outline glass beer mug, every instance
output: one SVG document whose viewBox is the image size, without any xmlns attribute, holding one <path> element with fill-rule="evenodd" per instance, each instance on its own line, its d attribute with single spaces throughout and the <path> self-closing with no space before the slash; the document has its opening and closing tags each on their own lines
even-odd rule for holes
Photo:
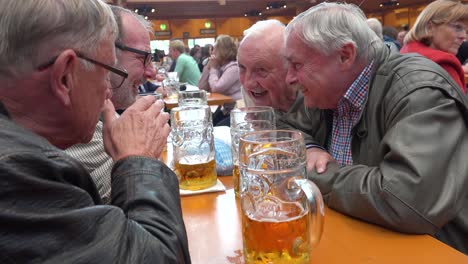
<svg viewBox="0 0 468 264">
<path fill-rule="evenodd" d="M 231 149 L 233 164 L 233 179 L 235 195 L 239 197 L 239 160 L 238 162 L 239 154 L 238 152 L 239 148 L 239 140 L 240 136 L 247 132 L 263 130 L 270 130 L 276 128 L 276 119 L 274 110 L 272 107 L 264 106 L 254 106 L 250 107 L 246 107 L 233 109 L 230 114 Z"/>
<path fill-rule="evenodd" d="M 240 199 L 242 211 L 242 229 L 245 263 L 266 263 L 277 264 L 281 263 L 304 264 L 309 263 L 311 248 L 317 245 L 322 235 L 324 216 L 324 206 L 321 194 L 316 185 L 306 179 L 306 153 L 303 136 L 299 131 L 287 130 L 267 130 L 247 133 L 241 136 L 239 149 L 240 183 Z"/>
<path fill-rule="evenodd" d="M 207 105 L 207 94 L 205 90 L 197 90 L 193 91 L 180 91 L 178 95 L 178 106 L 199 105 Z"/>
<path fill-rule="evenodd" d="M 216 184 L 217 180 L 214 143 L 211 110 L 209 106 L 201 106 L 196 106 L 176 107 L 171 110 L 171 130 L 173 149 L 174 167 L 174 171 L 179 179 L 179 188 L 186 190 L 198 190 L 208 188 Z"/>
</svg>

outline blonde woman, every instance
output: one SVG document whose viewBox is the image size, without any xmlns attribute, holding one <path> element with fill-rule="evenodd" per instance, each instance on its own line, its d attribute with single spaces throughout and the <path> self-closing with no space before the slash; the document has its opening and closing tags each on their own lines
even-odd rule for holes
<svg viewBox="0 0 468 264">
<path fill-rule="evenodd" d="M 236 59 L 237 55 L 237 46 L 232 37 L 225 35 L 219 35 L 213 48 L 212 54 L 206 66 L 204 67 L 203 72 L 198 84 L 199 88 L 211 92 L 221 93 L 232 97 L 234 101 L 238 100 L 242 98 L 238 67 Z M 236 103 L 227 103 L 216 111 L 213 116 L 213 123 L 216 125 L 229 125 L 229 113 L 234 107 Z"/>
<path fill-rule="evenodd" d="M 460 46 L 466 38 L 466 34 L 468 18 L 468 6 L 457 1 L 443 0 L 437 0 L 428 5 L 421 13 L 418 17 L 413 28 L 409 31 L 404 40 L 404 45 L 400 52 L 403 53 L 418 53 L 432 60 L 445 69 L 466 94 L 466 88 L 462 66 L 455 56 Z"/>
</svg>

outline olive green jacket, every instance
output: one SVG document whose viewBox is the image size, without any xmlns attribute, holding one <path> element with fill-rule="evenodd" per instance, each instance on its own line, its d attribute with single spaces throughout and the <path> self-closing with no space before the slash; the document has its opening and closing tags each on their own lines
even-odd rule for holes
<svg viewBox="0 0 468 264">
<path fill-rule="evenodd" d="M 354 217 L 405 233 L 429 234 L 467 254 L 468 253 L 468 103 L 465 96 L 446 72 L 432 61 L 416 55 L 402 55 L 384 50 L 374 61 L 373 71 L 365 106 L 360 121 L 352 130 L 352 151 L 353 165 L 341 167 L 335 163 L 329 164 L 326 173 L 319 174 L 314 171 L 308 172 L 308 177 L 318 185 L 329 207 Z M 303 103 L 297 102 L 288 113 L 280 118 L 280 123 L 292 125 L 310 135 L 308 141 L 325 146 L 331 130 L 332 117 L 327 110 L 310 109 L 306 111 Z M 296 119 L 297 115 L 303 117 L 302 121 Z M 303 111 L 299 114 L 293 111 Z"/>
</svg>

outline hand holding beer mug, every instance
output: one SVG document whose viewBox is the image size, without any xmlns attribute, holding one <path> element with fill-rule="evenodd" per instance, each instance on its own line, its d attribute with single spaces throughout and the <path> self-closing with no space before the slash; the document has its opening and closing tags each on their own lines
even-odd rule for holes
<svg viewBox="0 0 468 264">
<path fill-rule="evenodd" d="M 185 107 L 176 107 L 171 110 L 171 127 L 172 141 L 174 152 L 174 170 L 179 179 L 179 188 L 187 190 L 198 190 L 208 188 L 216 184 L 217 180 L 212 119 L 210 106 L 187 106 Z"/>
<path fill-rule="evenodd" d="M 270 130 L 276 128 L 276 120 L 274 110 L 272 107 L 262 106 L 256 106 L 250 107 L 237 108 L 231 111 L 230 115 L 231 149 L 233 164 L 233 177 L 234 189 L 236 196 L 239 196 L 239 156 L 238 152 L 239 148 L 239 140 L 240 136 L 247 132 L 263 130 Z"/>
<path fill-rule="evenodd" d="M 324 205 L 320 191 L 312 182 L 306 179 L 306 153 L 303 136 L 299 131 L 281 130 L 266 130 L 247 133 L 240 137 L 239 156 L 239 161 L 241 182 L 240 199 L 242 211 L 242 230 L 244 249 L 245 264 L 260 263 L 268 263 L 277 264 L 281 263 L 304 264 L 309 263 L 311 248 L 317 245 L 322 235 L 324 216 Z"/>
</svg>

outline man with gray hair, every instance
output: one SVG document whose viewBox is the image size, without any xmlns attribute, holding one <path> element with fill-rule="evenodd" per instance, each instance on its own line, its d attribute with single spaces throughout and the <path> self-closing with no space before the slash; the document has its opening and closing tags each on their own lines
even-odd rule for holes
<svg viewBox="0 0 468 264">
<path fill-rule="evenodd" d="M 111 100 L 116 109 L 124 110 L 134 103 L 138 94 L 138 86 L 146 81 L 146 79 L 154 79 L 156 72 L 151 61 L 150 36 L 153 32 L 152 24 L 140 15 L 136 14 L 132 11 L 118 6 L 110 6 L 115 17 L 119 29 L 119 33 L 115 43 L 116 49 L 117 65 L 127 71 L 128 76 L 122 84 L 117 88 L 112 90 L 112 95 Z M 65 150 L 70 155 L 81 162 L 88 171 L 96 185 L 104 203 L 109 203 L 111 196 L 111 172 L 113 165 L 113 159 L 105 152 L 103 142 L 102 133 L 103 123 L 99 121 L 92 139 L 89 143 L 83 144 L 77 144 Z M 118 85 L 119 80 L 115 75 L 111 75 L 111 84 Z"/>
<path fill-rule="evenodd" d="M 383 28 L 381 23 L 378 19 L 374 18 L 370 18 L 366 21 L 368 25 L 371 28 L 380 39 L 384 40 L 384 43 L 389 47 L 391 51 L 398 52 L 399 52 L 399 48 L 396 45 L 396 44 L 390 41 L 385 41 L 385 38 L 383 34 Z"/>
<path fill-rule="evenodd" d="M 305 106 L 321 108 L 311 119 L 318 121 L 325 133 L 316 134 L 314 130 L 308 134 L 315 135 L 316 144 L 324 146 L 323 155 L 329 155 L 337 162 L 328 164 L 327 170 L 320 174 L 313 170 L 308 171 L 308 177 L 318 185 L 329 207 L 354 217 L 402 232 L 420 234 L 429 234 L 463 252 L 468 254 L 468 164 L 465 157 L 468 152 L 468 102 L 464 95 L 446 72 L 430 60 L 416 55 L 403 55 L 389 51 L 382 42 L 367 25 L 365 16 L 359 8 L 351 4 L 322 3 L 300 14 L 287 26 L 285 55 L 290 63 L 287 78 L 289 84 L 300 83 L 305 99 Z"/>
<path fill-rule="evenodd" d="M 244 37 L 239 46 L 238 51 L 238 62 L 244 100 L 247 106 L 270 106 L 274 108 L 277 118 L 277 127 L 285 129 L 293 127 L 306 133 L 306 131 L 315 131 L 313 125 L 317 122 L 312 122 L 309 118 L 317 109 L 309 109 L 304 106 L 304 98 L 302 94 L 299 90 L 297 84 L 290 84 L 286 82 L 286 78 L 288 67 L 288 63 L 283 54 L 285 43 L 285 25 L 277 20 L 272 19 L 270 20 L 258 21 L 244 32 Z M 307 147 L 307 156 L 315 157 L 316 148 L 311 148 L 319 146 L 306 134 L 304 134 Z M 318 163 L 312 163 L 319 171 L 325 171 L 327 163 L 332 161 L 332 158 L 327 159 L 319 159 Z M 287 122 L 282 120 L 287 116 Z"/>
<path fill-rule="evenodd" d="M 181 212 L 177 177 L 169 168 L 157 159 L 161 153 L 169 133 L 168 114 L 161 112 L 163 104 L 150 97 L 143 98 L 127 109 L 119 119 L 115 118 L 115 110 L 110 99 L 110 88 L 118 88 L 128 75 L 124 70 L 115 67 L 116 60 L 114 44 L 118 29 L 110 7 L 100 0 L 23 0 L 2 0 L 0 12 L 0 105 L 0 176 L 2 180 L 0 191 L 0 263 L 190 263 L 187 238 Z M 105 149 L 115 162 L 112 172 L 112 205 L 103 205 L 95 186 L 85 169 L 61 150 L 78 143 L 91 141 L 101 110 L 104 122 L 103 132 Z"/>
</svg>

